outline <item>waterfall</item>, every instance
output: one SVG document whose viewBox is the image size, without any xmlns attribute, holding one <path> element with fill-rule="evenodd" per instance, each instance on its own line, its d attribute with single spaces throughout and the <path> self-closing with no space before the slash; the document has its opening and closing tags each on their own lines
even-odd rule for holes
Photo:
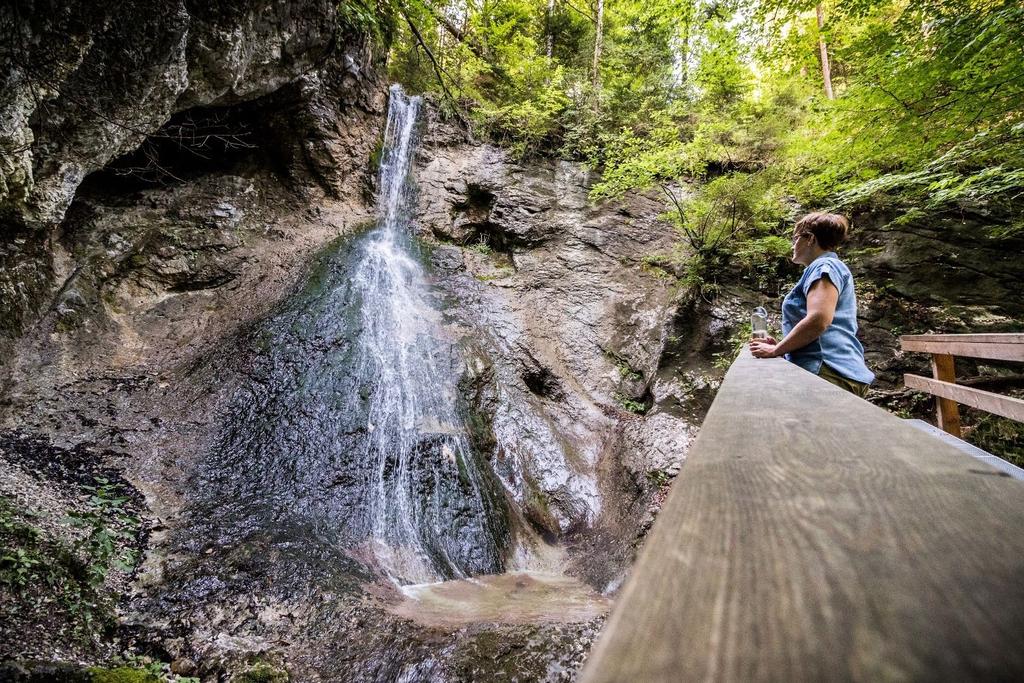
<svg viewBox="0 0 1024 683">
<path fill-rule="evenodd" d="M 416 123 L 421 98 L 406 96 L 396 84 L 391 90 L 379 179 L 379 224 L 362 243 L 352 279 L 352 290 L 360 306 L 361 328 L 355 343 L 358 374 L 369 392 L 364 456 L 371 465 L 375 480 L 369 507 L 374 553 L 391 577 L 401 582 L 423 583 L 443 577 L 463 577 L 470 571 L 460 560 L 459 544 L 495 545 L 484 519 L 477 523 L 475 537 L 461 538 L 446 524 L 451 482 L 457 481 L 477 515 L 486 512 L 481 475 L 456 408 L 452 342 L 445 341 L 438 307 L 427 280 L 410 227 L 414 195 L 411 170 L 416 144 Z M 496 549 L 489 547 L 485 553 L 492 556 Z"/>
<path fill-rule="evenodd" d="M 235 390 L 211 456 L 189 487 L 197 498 L 191 516 L 195 539 L 216 537 L 222 545 L 251 546 L 272 539 L 294 552 L 296 548 L 325 572 L 355 562 L 373 565 L 400 586 L 503 571 L 509 535 L 500 484 L 469 442 L 456 388 L 464 366 L 458 345 L 446 333 L 444 319 L 410 223 L 415 200 L 411 171 L 415 150 L 419 97 L 407 97 L 397 86 L 392 88 L 379 180 L 379 217 L 371 229 L 338 240 L 320 256 L 303 288 L 271 316 L 252 328 L 231 355 L 237 374 L 245 379 Z"/>
</svg>

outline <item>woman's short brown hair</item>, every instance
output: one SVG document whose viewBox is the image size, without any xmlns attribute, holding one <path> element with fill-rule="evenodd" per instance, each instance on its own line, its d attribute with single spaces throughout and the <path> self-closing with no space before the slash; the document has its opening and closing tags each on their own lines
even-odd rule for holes
<svg viewBox="0 0 1024 683">
<path fill-rule="evenodd" d="M 806 215 L 798 220 L 795 227 L 797 233 L 804 232 L 809 232 L 813 234 L 820 247 L 825 250 L 832 250 L 846 239 L 849 228 L 849 220 L 842 215 L 822 212 L 814 212 Z"/>
</svg>

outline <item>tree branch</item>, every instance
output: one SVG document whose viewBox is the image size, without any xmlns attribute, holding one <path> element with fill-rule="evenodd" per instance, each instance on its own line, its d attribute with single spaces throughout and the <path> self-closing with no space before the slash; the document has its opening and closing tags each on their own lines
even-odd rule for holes
<svg viewBox="0 0 1024 683">
<path fill-rule="evenodd" d="M 403 7 L 399 6 L 399 10 L 406 21 L 411 31 L 417 42 L 424 51 L 432 65 L 437 80 L 445 96 L 452 105 L 455 114 L 463 124 L 468 127 L 469 123 L 463 115 L 455 99 L 448 88 L 444 80 L 443 71 L 436 59 L 433 53 L 427 45 L 420 32 Z"/>
<path fill-rule="evenodd" d="M 437 23 L 447 32 L 470 49 L 477 57 L 486 61 L 491 61 L 489 58 L 489 52 L 486 46 L 482 46 L 475 41 L 466 31 L 458 27 L 446 16 L 424 0 L 420 3 Z M 408 22 L 410 20 L 404 8 L 399 9 Z"/>
</svg>

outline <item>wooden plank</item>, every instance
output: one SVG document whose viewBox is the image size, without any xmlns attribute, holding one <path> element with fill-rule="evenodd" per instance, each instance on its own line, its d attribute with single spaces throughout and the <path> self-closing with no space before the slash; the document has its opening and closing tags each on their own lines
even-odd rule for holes
<svg viewBox="0 0 1024 683">
<path fill-rule="evenodd" d="M 583 673 L 585 683 L 711 681 L 1024 680 L 1024 486 L 898 418 L 782 360 L 756 360 L 746 354 L 732 366 Z"/>
<path fill-rule="evenodd" d="M 961 427 L 958 407 L 956 402 L 936 395 L 936 417 L 938 426 L 948 433 L 959 438 L 961 437 Z M 937 380 L 950 383 L 955 383 L 955 364 L 953 355 L 933 354 L 932 361 L 933 377 Z"/>
<path fill-rule="evenodd" d="M 1024 344 L 1012 343 L 983 342 L 945 341 L 916 340 L 901 337 L 901 347 L 903 351 L 951 355 L 995 360 L 1018 361 L 1024 361 Z"/>
<path fill-rule="evenodd" d="M 926 392 L 951 401 L 969 406 L 1018 421 L 1024 422 L 1024 400 L 997 394 L 973 388 L 910 374 L 906 374 L 904 380 L 907 387 L 913 389 Z"/>
<path fill-rule="evenodd" d="M 900 340 L 922 341 L 989 343 L 1024 344 L 1024 333 L 981 333 L 977 334 L 935 334 L 901 335 Z"/>
</svg>

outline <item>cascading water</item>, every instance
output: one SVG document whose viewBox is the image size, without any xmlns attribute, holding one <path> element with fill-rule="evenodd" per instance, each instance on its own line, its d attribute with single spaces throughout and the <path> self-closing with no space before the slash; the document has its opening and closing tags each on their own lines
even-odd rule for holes
<svg viewBox="0 0 1024 683">
<path fill-rule="evenodd" d="M 440 575 L 462 577 L 468 573 L 457 560 L 458 552 L 451 545 L 458 542 L 443 525 L 443 490 L 434 486 L 429 501 L 419 500 L 422 490 L 414 477 L 424 472 L 424 463 L 432 478 L 462 477 L 476 503 L 483 508 L 480 476 L 455 407 L 456 398 L 440 330 L 440 317 L 409 229 L 412 202 L 411 163 L 415 149 L 419 97 L 406 97 L 397 85 L 392 86 L 379 180 L 380 224 L 362 244 L 362 258 L 353 275 L 353 290 L 361 302 L 362 329 L 357 341 L 358 375 L 371 380 L 366 445 L 367 461 L 374 463 L 376 479 L 371 514 L 375 553 L 392 576 L 420 582 L 436 579 Z"/>
<path fill-rule="evenodd" d="M 379 180 L 379 219 L 371 230 L 342 241 L 316 266 L 306 286 L 280 311 L 249 332 L 235 365 L 247 381 L 234 395 L 219 445 L 195 484 L 200 499 L 193 516 L 197 537 L 217 537 L 224 545 L 251 544 L 270 537 L 329 566 L 340 549 L 361 562 L 372 561 L 397 584 L 413 584 L 503 571 L 508 537 L 505 508 L 498 482 L 472 447 L 457 405 L 457 383 L 463 366 L 456 344 L 446 337 L 440 310 L 409 223 L 414 199 L 411 168 L 416 142 L 416 118 L 420 101 L 393 86 L 391 94 Z"/>
</svg>

